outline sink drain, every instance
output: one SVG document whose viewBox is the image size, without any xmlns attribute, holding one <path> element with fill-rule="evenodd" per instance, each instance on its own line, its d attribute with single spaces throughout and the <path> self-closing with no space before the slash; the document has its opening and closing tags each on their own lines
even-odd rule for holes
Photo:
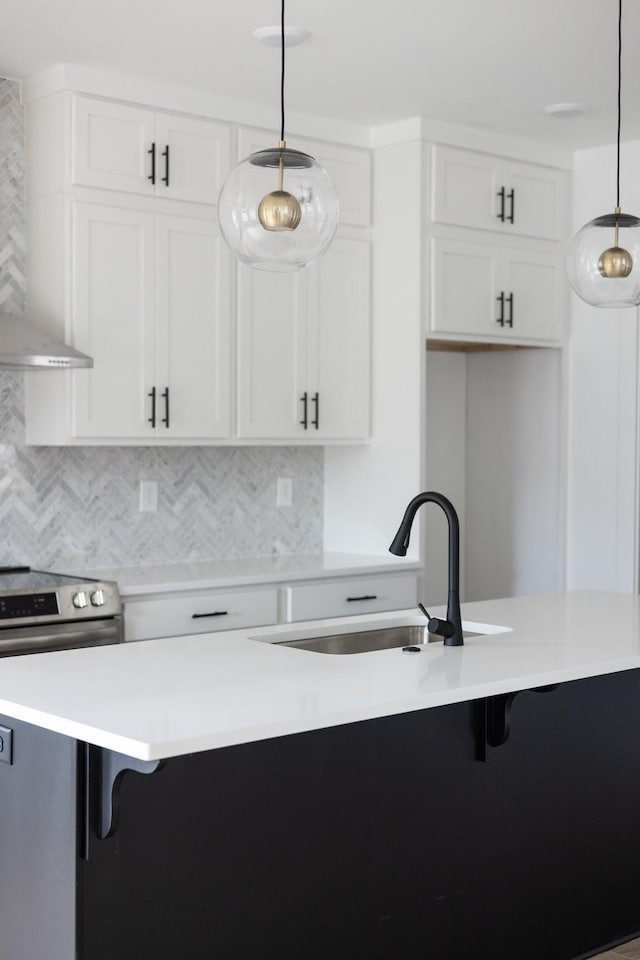
<svg viewBox="0 0 640 960">
<path fill-rule="evenodd" d="M 402 652 L 405 653 L 412 654 L 421 652 L 421 646 L 409 645 L 411 646 L 406 646 L 402 648 Z"/>
</svg>

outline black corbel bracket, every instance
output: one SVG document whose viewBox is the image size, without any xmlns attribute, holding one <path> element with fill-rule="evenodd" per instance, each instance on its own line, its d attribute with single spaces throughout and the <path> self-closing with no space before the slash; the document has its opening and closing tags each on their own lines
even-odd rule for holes
<svg viewBox="0 0 640 960">
<path fill-rule="evenodd" d="M 133 771 L 142 774 L 150 774 L 158 770 L 163 761 L 144 761 L 103 748 L 89 747 L 89 783 L 93 782 L 97 787 L 96 833 L 99 839 L 105 839 L 114 835 L 118 827 L 120 790 L 122 780 L 126 771 Z"/>
<path fill-rule="evenodd" d="M 485 698 L 481 702 L 481 730 L 479 759 L 484 762 L 490 762 L 496 759 L 496 752 L 508 741 L 511 730 L 511 714 L 514 701 L 519 694 L 528 691 L 517 691 L 504 694 L 500 694 Z M 528 692 L 541 693 L 547 693 L 557 689 L 558 683 L 534 688 L 530 688 Z"/>
</svg>

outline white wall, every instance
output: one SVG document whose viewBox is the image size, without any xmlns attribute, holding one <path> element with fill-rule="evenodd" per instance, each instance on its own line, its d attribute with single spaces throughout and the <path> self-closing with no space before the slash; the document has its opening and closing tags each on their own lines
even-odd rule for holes
<svg viewBox="0 0 640 960">
<path fill-rule="evenodd" d="M 427 364 L 427 487 L 444 491 L 455 504 L 461 519 L 462 545 L 461 595 L 466 601 L 556 591 L 562 588 L 563 494 L 562 358 L 560 349 L 459 354 L 430 352 Z M 427 518 L 425 596 L 432 603 L 446 597 L 446 572 L 439 563 L 430 564 L 430 557 L 446 557 L 446 524 L 432 514 Z"/>
<path fill-rule="evenodd" d="M 561 351 L 552 349 L 469 354 L 467 368 L 467 466 L 466 507 L 467 529 L 466 569 L 466 599 L 470 600 L 558 591 L 561 587 L 562 501 Z"/>
<path fill-rule="evenodd" d="M 572 331 L 569 354 L 569 440 L 568 463 L 567 585 L 568 589 L 589 588 L 637 591 L 638 518 L 637 505 L 638 479 L 638 312 L 634 309 L 616 311 L 591 307 L 571 294 Z M 609 146 L 576 153 L 573 187 L 573 231 L 598 215 L 613 211 L 615 203 L 615 146 Z M 640 214 L 640 182 L 635 174 L 640 164 L 640 141 L 622 144 L 622 212 Z"/>
<path fill-rule="evenodd" d="M 374 212 L 372 275 L 372 434 L 369 446 L 325 448 L 324 549 L 385 555 L 409 500 L 422 489 L 423 470 L 422 411 L 424 407 L 424 343 L 421 313 L 421 238 L 422 200 L 420 194 L 423 161 L 421 141 L 381 147 L 373 152 L 373 190 Z M 417 523 L 411 542 L 410 556 L 419 557 L 419 528 Z M 412 185 L 407 196 L 402 191 L 403 183 Z M 398 202 L 399 195 L 410 202 Z"/>
<path fill-rule="evenodd" d="M 426 445 L 426 476 L 425 489 L 438 491 L 447 496 L 455 506 L 460 522 L 461 558 L 460 580 L 461 598 L 465 600 L 465 550 L 467 527 L 466 521 L 467 453 L 467 355 L 463 353 L 427 352 Z M 448 525 L 444 514 L 437 506 L 427 505 L 422 509 L 425 515 L 424 526 L 426 564 L 424 577 L 425 585 L 423 595 L 427 605 L 443 604 L 447 601 L 448 579 L 447 565 L 448 547 Z"/>
</svg>

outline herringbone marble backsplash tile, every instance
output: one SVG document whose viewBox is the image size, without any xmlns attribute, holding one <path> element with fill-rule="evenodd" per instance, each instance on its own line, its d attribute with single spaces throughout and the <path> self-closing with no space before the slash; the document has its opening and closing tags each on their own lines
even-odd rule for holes
<svg viewBox="0 0 640 960">
<path fill-rule="evenodd" d="M 23 374 L 2 371 L 0 381 L 0 564 L 22 562 L 46 568 L 64 565 L 110 566 L 270 555 L 274 553 L 314 553 L 322 550 L 323 454 L 321 448 L 203 447 L 124 448 L 114 447 L 25 447 L 24 442 L 24 405 Z M 17 82 L 0 79 L 0 308 L 17 315 L 25 312 L 24 118 Z M 154 513 L 138 512 L 138 488 L 141 478 L 159 482 L 158 510 Z M 293 507 L 275 508 L 276 477 L 293 478 Z"/>
</svg>

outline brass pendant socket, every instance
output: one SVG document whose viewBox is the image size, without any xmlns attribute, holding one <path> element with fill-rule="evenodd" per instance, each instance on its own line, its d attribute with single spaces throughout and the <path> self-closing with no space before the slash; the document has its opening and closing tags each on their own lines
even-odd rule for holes
<svg viewBox="0 0 640 960">
<path fill-rule="evenodd" d="M 629 276 L 633 268 L 633 260 L 628 251 L 619 246 L 613 246 L 602 253 L 598 260 L 598 269 L 602 277 L 607 278 L 625 278 Z"/>
<path fill-rule="evenodd" d="M 301 208 L 297 199 L 291 194 L 282 190 L 276 190 L 266 195 L 261 201 L 258 207 L 258 218 L 263 228 L 270 231 L 291 231 L 296 229 L 301 219 Z"/>
</svg>

